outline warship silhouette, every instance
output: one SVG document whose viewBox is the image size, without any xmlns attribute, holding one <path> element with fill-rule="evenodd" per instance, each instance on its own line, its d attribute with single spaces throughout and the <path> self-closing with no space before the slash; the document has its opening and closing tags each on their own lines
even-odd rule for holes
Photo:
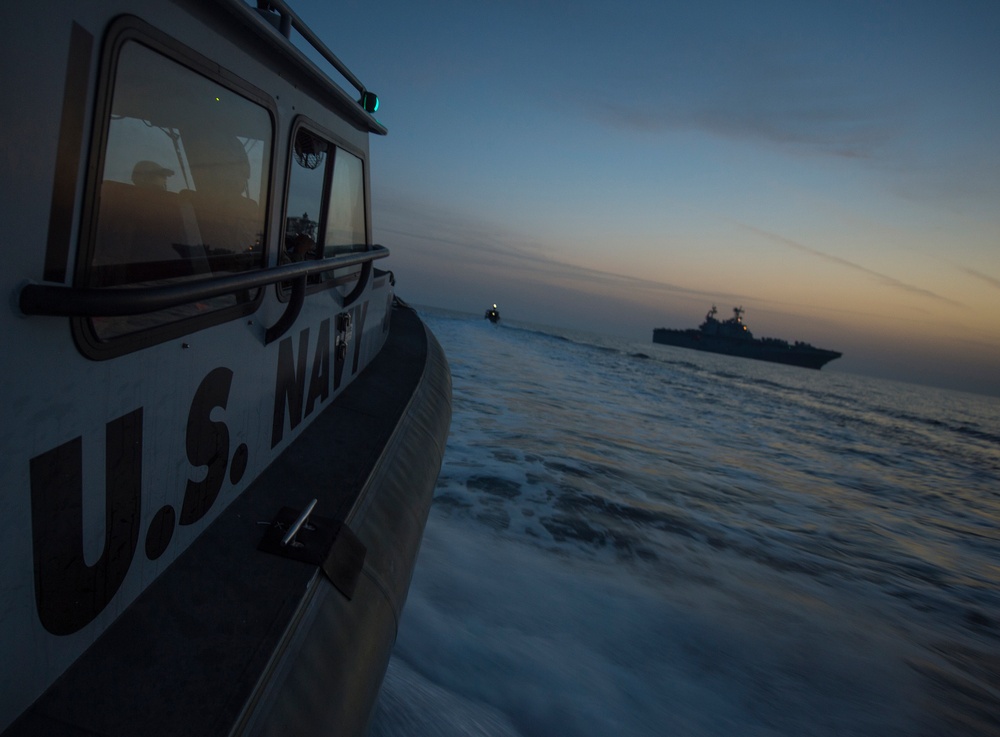
<svg viewBox="0 0 1000 737">
<path fill-rule="evenodd" d="M 818 370 L 827 363 L 842 356 L 840 352 L 817 348 L 807 343 L 796 341 L 791 344 L 785 340 L 772 338 L 755 338 L 743 320 L 743 307 L 733 307 L 733 317 L 721 321 L 716 318 L 717 310 L 714 304 L 699 328 L 682 330 L 659 328 L 653 330 L 653 342 L 684 348 L 791 365 Z"/>
</svg>

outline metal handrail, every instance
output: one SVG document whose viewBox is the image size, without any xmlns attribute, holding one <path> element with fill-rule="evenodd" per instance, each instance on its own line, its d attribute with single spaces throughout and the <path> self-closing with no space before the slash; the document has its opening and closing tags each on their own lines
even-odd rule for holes
<svg viewBox="0 0 1000 737">
<path fill-rule="evenodd" d="M 32 283 L 22 285 L 16 297 L 16 302 L 22 314 L 69 317 L 124 316 L 148 313 L 285 281 L 300 281 L 304 285 L 307 277 L 340 268 L 368 263 L 391 255 L 389 249 L 379 244 L 366 251 L 346 254 L 313 262 L 292 263 L 249 272 L 170 285 L 96 288 L 81 288 Z"/>
<path fill-rule="evenodd" d="M 256 0 L 256 8 L 249 6 L 255 0 L 215 0 L 236 17 L 274 50 L 280 53 L 297 65 L 336 100 L 345 106 L 345 110 L 359 123 L 375 134 L 384 135 L 388 132 L 386 128 L 367 111 L 363 105 L 366 95 L 372 94 L 361 82 L 288 5 L 285 0 Z M 291 28 L 296 29 L 301 37 L 350 85 L 357 89 L 361 96 L 360 100 L 352 98 L 342 83 L 331 78 L 330 70 L 319 66 L 297 45 L 291 41 Z"/>
<path fill-rule="evenodd" d="M 349 82 L 353 85 L 358 92 L 363 95 L 367 90 L 361 82 L 347 67 L 304 22 L 288 5 L 284 0 L 258 0 L 258 7 L 265 6 L 278 12 L 282 19 L 283 24 L 290 21 L 291 25 L 305 40 Z"/>
</svg>

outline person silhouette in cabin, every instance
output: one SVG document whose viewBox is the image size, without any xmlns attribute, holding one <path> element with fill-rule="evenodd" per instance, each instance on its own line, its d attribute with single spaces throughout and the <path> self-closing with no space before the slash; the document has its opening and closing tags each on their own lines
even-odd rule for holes
<svg viewBox="0 0 1000 737">
<path fill-rule="evenodd" d="M 247 192 L 251 169 L 247 154 L 242 143 L 235 136 L 210 136 L 185 140 L 195 189 L 181 192 L 184 200 L 190 202 L 197 217 L 197 223 L 206 253 L 218 255 L 223 253 L 240 254 L 262 253 L 257 242 L 259 233 L 263 230 L 263 218 L 257 203 L 249 197 Z"/>
<path fill-rule="evenodd" d="M 133 168 L 131 176 L 132 183 L 136 186 L 147 189 L 166 190 L 167 178 L 174 175 L 174 171 L 160 165 L 153 161 L 146 160 L 142 160 L 137 162 Z"/>
</svg>

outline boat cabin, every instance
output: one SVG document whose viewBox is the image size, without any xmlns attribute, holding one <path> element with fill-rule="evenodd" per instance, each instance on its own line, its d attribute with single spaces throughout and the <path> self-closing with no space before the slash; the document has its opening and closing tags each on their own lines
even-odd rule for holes
<svg viewBox="0 0 1000 737">
<path fill-rule="evenodd" d="M 447 433 L 451 387 L 442 353 L 420 322 L 395 299 L 393 273 L 377 267 L 390 251 L 372 242 L 369 137 L 387 132 L 374 115 L 378 101 L 282 0 L 52 1 L 11 5 L 4 28 L 2 89 L 4 156 L 2 191 L 7 309 L 2 311 L 0 526 L 4 561 L 0 573 L 0 733 L 174 734 L 279 733 L 279 713 L 302 649 L 369 638 L 368 655 L 337 663 L 341 679 L 353 667 L 361 704 L 303 710 L 303 725 L 361 730 L 370 713 L 391 645 Z M 256 551 L 260 537 L 286 506 L 294 516 L 316 497 L 342 560 L 354 559 L 350 597 L 319 570 L 335 558 L 328 547 L 311 567 Z M 414 501 L 381 501 L 382 487 L 391 487 L 398 444 L 409 442 L 431 460 L 401 469 L 417 478 Z M 423 392 L 432 394 L 425 434 L 402 430 Z M 331 624 L 323 641 L 310 622 L 371 622 L 378 632 Z M 411 366 L 412 380 L 380 367 L 379 354 L 393 353 L 393 371 Z M 386 510 L 395 505 L 415 521 L 404 531 Z M 196 676 L 172 661 L 201 664 Z M 343 404 L 372 411 L 349 416 Z"/>
</svg>

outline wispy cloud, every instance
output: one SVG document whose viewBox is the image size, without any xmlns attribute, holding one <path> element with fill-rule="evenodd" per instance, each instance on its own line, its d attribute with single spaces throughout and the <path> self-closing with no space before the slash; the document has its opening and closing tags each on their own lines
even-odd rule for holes
<svg viewBox="0 0 1000 737">
<path fill-rule="evenodd" d="M 718 100 L 683 109 L 656 111 L 631 109 L 613 103 L 598 103 L 590 105 L 590 115 L 604 124 L 618 129 L 635 131 L 645 134 L 684 130 L 699 130 L 715 136 L 736 140 L 757 140 L 780 146 L 798 147 L 819 153 L 843 158 L 860 159 L 873 158 L 884 143 L 891 139 L 894 134 L 890 128 L 872 120 L 854 118 L 845 110 L 797 107 L 789 101 L 774 109 L 743 105 L 736 100 Z"/>
<path fill-rule="evenodd" d="M 966 267 L 959 267 L 963 273 L 985 282 L 995 288 L 1000 290 L 1000 280 L 994 277 L 974 269 Z"/>
<path fill-rule="evenodd" d="M 505 270 L 528 274 L 536 280 L 554 280 L 612 288 L 645 289 L 710 298 L 715 297 L 703 291 L 672 283 L 607 272 L 574 264 L 549 255 L 550 251 L 544 244 L 527 240 L 524 235 L 495 224 L 476 221 L 444 210 L 409 202 L 404 198 L 387 203 L 381 211 L 382 222 L 375 227 L 380 234 L 423 242 L 426 248 L 433 249 L 437 258 L 451 264 L 461 264 L 465 269 L 474 266 L 500 267 Z"/>
<path fill-rule="evenodd" d="M 779 243 L 800 252 L 805 253 L 823 260 L 875 278 L 884 285 L 907 292 L 907 293 L 965 309 L 968 307 L 962 303 L 919 286 L 907 283 L 889 275 L 879 272 L 844 258 L 821 251 L 780 235 L 763 230 L 754 226 L 743 223 L 736 223 L 741 227 L 773 242 Z"/>
<path fill-rule="evenodd" d="M 546 256 L 539 252 L 514 245 L 497 242 L 498 235 L 491 235 L 485 239 L 477 237 L 462 238 L 448 232 L 449 224 L 438 221 L 435 228 L 425 229 L 381 227 L 381 232 L 432 243 L 439 250 L 447 252 L 448 258 L 457 259 L 465 265 L 490 263 L 511 269 L 528 270 L 535 274 L 578 282 L 610 286 L 627 285 L 633 288 L 655 289 L 706 297 L 707 292 L 670 283 L 602 271 L 577 265 Z"/>
<path fill-rule="evenodd" d="M 590 116 L 611 127 L 648 133 L 682 130 L 696 130 L 727 139 L 759 141 L 847 158 L 872 158 L 887 143 L 899 135 L 907 120 L 905 104 L 898 98 L 864 86 L 847 70 L 833 68 L 804 50 L 793 45 L 761 46 L 734 41 L 732 47 L 721 51 L 719 57 L 690 71 L 699 80 L 697 85 L 684 84 L 684 74 L 666 76 L 661 87 L 643 91 L 641 108 L 610 100 L 584 103 Z"/>
</svg>

